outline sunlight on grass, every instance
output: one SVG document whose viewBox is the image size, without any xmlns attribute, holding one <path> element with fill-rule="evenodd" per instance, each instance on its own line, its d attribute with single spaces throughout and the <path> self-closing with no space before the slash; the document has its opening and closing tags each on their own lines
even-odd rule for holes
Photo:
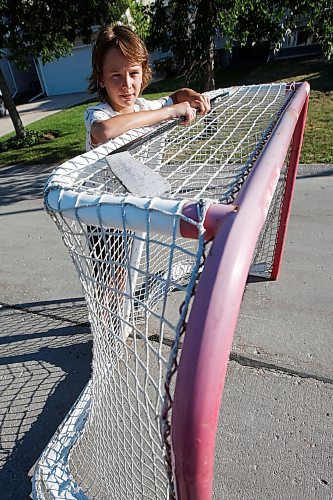
<svg viewBox="0 0 333 500">
<path fill-rule="evenodd" d="M 1 164 L 4 165 L 43 163 L 57 164 L 83 152 L 85 148 L 85 129 L 83 119 L 83 114 L 88 104 L 85 104 L 64 110 L 42 119 L 26 127 L 27 130 L 51 130 L 59 133 L 59 137 L 52 141 L 43 143 L 30 148 L 26 148 L 22 150 L 13 150 L 2 153 L 1 158 Z M 10 134 L 3 139 L 8 138 Z"/>
<path fill-rule="evenodd" d="M 326 92 L 312 91 L 310 100 L 306 127 L 304 136 L 302 153 L 300 162 L 304 163 L 333 163 L 332 127 L 333 105 L 333 92 Z"/>
</svg>

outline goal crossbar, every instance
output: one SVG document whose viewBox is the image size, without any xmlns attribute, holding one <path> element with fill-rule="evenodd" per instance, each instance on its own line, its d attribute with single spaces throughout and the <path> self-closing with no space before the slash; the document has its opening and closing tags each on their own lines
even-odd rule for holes
<svg viewBox="0 0 333 500">
<path fill-rule="evenodd" d="M 47 196 L 48 209 L 60 213 L 65 213 L 68 220 L 80 220 L 82 224 L 109 227 L 121 227 L 125 217 L 127 229 L 141 232 L 147 229 L 146 211 L 148 206 L 151 212 L 150 223 L 150 234 L 170 235 L 173 230 L 175 213 L 179 215 L 176 231 L 177 235 L 187 238 L 198 238 L 198 232 L 192 222 L 198 222 L 199 202 L 188 200 L 180 200 L 160 198 L 139 198 L 129 195 L 123 197 L 108 195 L 97 195 L 86 193 L 80 194 L 71 190 L 52 189 Z M 233 204 L 228 205 L 215 203 L 211 203 L 207 210 L 205 219 L 203 223 L 206 231 L 205 238 L 209 239 L 215 235 L 226 214 L 238 208 Z"/>
</svg>

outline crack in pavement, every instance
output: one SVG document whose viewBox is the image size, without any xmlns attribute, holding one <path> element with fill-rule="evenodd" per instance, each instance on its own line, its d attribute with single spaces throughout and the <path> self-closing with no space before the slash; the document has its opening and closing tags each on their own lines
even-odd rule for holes
<svg viewBox="0 0 333 500">
<path fill-rule="evenodd" d="M 315 374 L 293 369 L 265 361 L 263 361 L 236 353 L 232 351 L 230 353 L 229 359 L 245 367 L 256 369 L 261 369 L 276 373 L 282 373 L 287 376 L 313 380 L 327 384 L 333 385 L 333 379 Z M 90 327 L 90 323 L 88 321 L 84 322 L 79 321 L 62 317 L 55 314 L 45 313 L 40 311 L 36 311 L 29 308 L 17 305 L 13 305 L 0 301 L 0 307 L 7 309 L 11 309 L 26 313 L 27 313 L 60 321 L 65 321 L 77 325 Z M 165 338 L 162 343 L 171 347 L 173 343 L 172 339 Z M 151 335 L 148 340 L 155 342 L 159 342 L 159 338 L 158 335 Z M 180 343 L 178 347 L 182 348 L 182 343 Z"/>
<path fill-rule="evenodd" d="M 255 369 L 262 369 L 273 372 L 282 373 L 289 376 L 293 377 L 297 377 L 305 379 L 309 379 L 328 384 L 333 385 L 333 379 L 315 374 L 289 368 L 279 365 L 267 362 L 241 355 L 231 351 L 229 359 L 243 366 Z"/>
</svg>

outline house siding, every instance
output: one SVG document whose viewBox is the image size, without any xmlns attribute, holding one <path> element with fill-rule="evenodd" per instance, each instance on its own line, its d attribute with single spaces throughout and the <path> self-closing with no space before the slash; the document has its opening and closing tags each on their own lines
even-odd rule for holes
<svg viewBox="0 0 333 500">
<path fill-rule="evenodd" d="M 41 80 L 41 83 L 44 89 L 45 93 L 49 96 L 72 93 L 83 92 L 87 90 L 88 84 L 88 80 L 91 70 L 91 46 L 79 46 L 74 48 L 72 53 L 67 56 L 42 65 L 40 59 L 38 63 Z"/>
</svg>

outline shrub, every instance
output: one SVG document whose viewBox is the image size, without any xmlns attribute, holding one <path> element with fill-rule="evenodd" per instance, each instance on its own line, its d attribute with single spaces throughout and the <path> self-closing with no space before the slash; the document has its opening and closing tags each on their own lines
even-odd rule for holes
<svg viewBox="0 0 333 500">
<path fill-rule="evenodd" d="M 59 133 L 54 131 L 27 131 L 25 137 L 19 139 L 17 136 L 13 136 L 6 140 L 0 142 L 0 151 L 7 151 L 13 149 L 21 149 L 26 148 L 40 144 L 54 139 L 59 136 Z"/>
<path fill-rule="evenodd" d="M 161 58 L 154 61 L 153 66 L 155 72 L 160 75 L 166 78 L 168 78 L 179 75 L 178 74 L 178 69 L 175 64 L 175 61 L 173 56 L 168 56 Z"/>
</svg>

